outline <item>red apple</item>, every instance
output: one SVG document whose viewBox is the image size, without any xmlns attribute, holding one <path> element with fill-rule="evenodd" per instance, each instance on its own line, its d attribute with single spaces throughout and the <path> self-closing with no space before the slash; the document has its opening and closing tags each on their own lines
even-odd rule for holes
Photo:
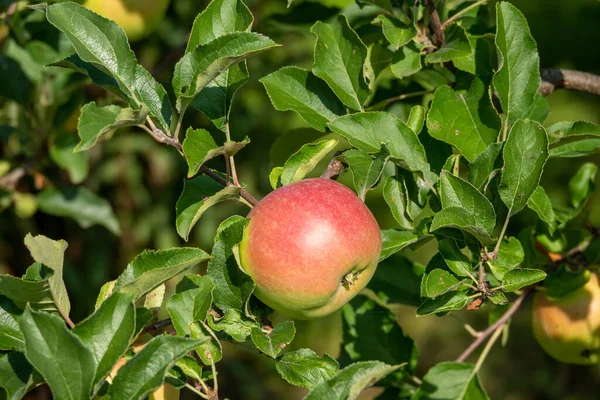
<svg viewBox="0 0 600 400">
<path fill-rule="evenodd" d="M 537 294 L 534 300 L 532 321 L 533 325 L 533 330 L 537 340 L 545 351 L 557 360 L 567 363 L 586 364 L 592 364 L 600 362 L 600 287 L 596 273 L 592 273 L 588 282 L 582 287 L 562 298 L 552 302 L 541 292 Z"/>
<path fill-rule="evenodd" d="M 263 302 L 278 312 L 297 319 L 312 319 L 327 315 L 339 309 L 365 287 L 373 275 L 379 258 L 382 242 L 378 224 L 368 208 L 352 191 L 340 183 L 328 179 L 317 178 L 303 180 L 280 188 L 269 194 L 254 207 L 247 217 L 251 220 L 245 229 L 240 248 L 240 259 L 242 267 L 253 279 L 256 285 L 254 294 Z"/>
</svg>

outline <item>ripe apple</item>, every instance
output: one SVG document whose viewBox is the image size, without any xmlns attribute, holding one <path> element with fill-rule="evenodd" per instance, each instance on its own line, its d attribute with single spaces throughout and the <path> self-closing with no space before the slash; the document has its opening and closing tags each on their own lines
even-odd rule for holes
<svg viewBox="0 0 600 400">
<path fill-rule="evenodd" d="M 311 319 L 325 316 L 339 309 L 365 287 L 373 275 L 380 255 L 382 241 L 378 224 L 368 208 L 351 190 L 339 183 L 328 179 L 316 178 L 304 180 L 281 187 L 269 194 L 252 209 L 248 216 L 250 220 L 245 230 L 240 247 L 240 260 L 242 268 L 250 275 L 256 284 L 255 295 L 263 302 L 278 312 L 296 319 Z"/>
<path fill-rule="evenodd" d="M 83 5 L 89 9 L 105 17 L 114 21 L 123 28 L 130 41 L 134 41 L 139 40 L 145 37 L 153 31 L 163 19 L 169 4 L 170 0 L 85 0 Z"/>
<path fill-rule="evenodd" d="M 588 282 L 582 287 L 562 298 L 552 302 L 541 292 L 537 294 L 534 300 L 532 324 L 535 337 L 545 351 L 557 360 L 567 363 L 584 364 L 594 364 L 600 362 L 600 289 L 597 274 L 593 272 Z"/>
</svg>

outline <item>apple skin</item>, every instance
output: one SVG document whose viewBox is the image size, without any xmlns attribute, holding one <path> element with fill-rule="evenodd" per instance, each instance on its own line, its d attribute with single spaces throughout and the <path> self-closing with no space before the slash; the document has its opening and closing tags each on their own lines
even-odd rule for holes
<svg viewBox="0 0 600 400">
<path fill-rule="evenodd" d="M 137 41 L 149 35 L 158 25 L 163 19 L 169 4 L 171 0 L 85 0 L 83 4 L 85 7 L 103 16 L 114 21 L 123 28 L 130 41 Z"/>
<path fill-rule="evenodd" d="M 240 247 L 240 260 L 243 270 L 250 275 L 256 284 L 255 296 L 276 311 L 295 319 L 314 319 L 330 314 L 339 309 L 363 289 L 374 274 L 381 250 L 382 240 L 378 224 L 369 209 L 350 189 L 332 179 L 312 178 L 286 185 L 270 193 L 254 207 L 247 217 L 251 220 L 246 227 Z"/>
<path fill-rule="evenodd" d="M 600 289 L 597 274 L 592 273 L 588 282 L 582 287 L 562 298 L 555 301 L 548 300 L 543 292 L 537 293 L 534 300 L 532 322 L 535 337 L 545 351 L 554 358 L 562 362 L 578 364 L 594 364 L 600 362 Z"/>
</svg>

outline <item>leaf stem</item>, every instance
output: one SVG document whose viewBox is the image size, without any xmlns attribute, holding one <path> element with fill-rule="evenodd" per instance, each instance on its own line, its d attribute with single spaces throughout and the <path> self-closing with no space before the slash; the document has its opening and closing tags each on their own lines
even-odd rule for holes
<svg viewBox="0 0 600 400">
<path fill-rule="evenodd" d="M 234 157 L 230 155 L 229 159 L 229 163 L 231 167 L 231 177 L 233 180 L 234 185 L 240 187 L 240 184 L 238 180 L 237 172 L 235 164 Z M 230 142 L 231 138 L 230 127 L 229 122 L 227 122 L 225 128 L 226 140 Z"/>
<path fill-rule="evenodd" d="M 203 393 L 190 384 L 189 383 L 185 383 L 185 387 L 187 388 L 196 394 L 200 396 L 205 399 L 208 399 L 208 396 Z"/>
<path fill-rule="evenodd" d="M 407 93 L 396 96 L 382 101 L 366 109 L 368 110 L 379 109 L 384 109 L 391 104 L 395 102 L 403 100 L 408 98 L 417 97 L 433 93 L 433 91 L 427 90 L 425 91 L 420 91 L 411 93 Z"/>
<path fill-rule="evenodd" d="M 486 3 L 489 0 L 480 0 L 463 9 L 455 14 L 441 25 L 441 29 L 443 30 L 448 26 L 453 23 L 465 14 L 474 8 L 475 8 Z"/>
<path fill-rule="evenodd" d="M 213 359 L 211 357 L 211 368 L 213 376 L 213 390 L 216 394 L 218 391 L 218 386 L 217 373 L 215 363 Z"/>
<path fill-rule="evenodd" d="M 497 242 L 491 255 L 492 259 L 496 258 L 502 241 L 507 229 L 510 220 L 511 212 L 512 209 L 508 209 L 508 213 L 501 231 Z"/>
</svg>

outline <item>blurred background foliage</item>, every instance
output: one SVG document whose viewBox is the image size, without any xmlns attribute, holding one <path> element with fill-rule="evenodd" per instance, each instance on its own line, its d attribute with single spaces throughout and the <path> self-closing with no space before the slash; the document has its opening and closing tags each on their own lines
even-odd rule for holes
<svg viewBox="0 0 600 400">
<path fill-rule="evenodd" d="M 217 225 L 234 212 L 245 216 L 247 209 L 241 204 L 223 203 L 210 209 L 196 226 L 187 244 L 175 232 L 175 206 L 187 171 L 186 164 L 174 149 L 161 145 L 139 129 L 121 130 L 109 141 L 85 153 L 71 153 L 77 141 L 76 127 L 79 107 L 93 99 L 103 105 L 114 101 L 101 89 L 91 86 L 83 77 L 64 70 L 42 67 L 71 54 L 68 46 L 55 29 L 45 22 L 42 14 L 24 9 L 26 2 L 19 1 L 17 10 L 0 28 L 0 178 L 20 169 L 22 174 L 8 181 L 10 188 L 0 186 L 0 272 L 20 276 L 31 262 L 22 242 L 27 231 L 69 241 L 64 278 L 73 303 L 72 316 L 75 323 L 91 312 L 101 284 L 116 277 L 133 257 L 146 248 L 156 249 L 188 245 L 210 250 Z M 302 145 L 325 135 L 312 129 L 294 112 L 275 112 L 259 79 L 287 64 L 311 68 L 315 37 L 308 30 L 316 20 L 327 20 L 342 10 L 364 39 L 374 26 L 370 24 L 377 10 L 372 7 L 361 8 L 351 0 L 298 1 L 288 9 L 284 0 L 245 0 L 255 17 L 253 30 L 267 35 L 283 46 L 248 60 L 251 79 L 238 93 L 232 106 L 231 131 L 233 141 L 249 136 L 253 142 L 236 156 L 240 180 L 257 199 L 271 191 L 268 176 L 272 167 L 280 165 Z M 600 367 L 562 365 L 546 355 L 534 340 L 530 327 L 529 307 L 524 307 L 513 321 L 506 347 L 494 347 L 481 372 L 481 379 L 492 399 L 597 399 L 600 382 Z M 600 73 L 600 4 L 595 0 L 512 0 L 524 12 L 538 45 L 542 67 L 560 67 Z M 420 346 L 418 375 L 422 375 L 435 363 L 456 358 L 472 339 L 463 326 L 467 323 L 479 330 L 487 325 L 489 308 L 437 317 L 415 318 L 414 307 L 400 306 L 397 315 L 401 326 Z M 141 63 L 168 88 L 174 64 L 182 53 L 195 16 L 206 7 L 206 0 L 172 0 L 165 20 L 153 35 L 131 45 Z M 220 365 L 223 396 L 233 399 L 287 399 L 297 397 L 275 371 L 273 361 L 239 346 L 225 348 L 226 359 Z M 562 90 L 547 97 L 552 111 L 545 125 L 564 120 L 587 120 L 600 124 L 600 98 Z M 384 70 L 373 103 L 406 93 L 430 90 L 439 84 L 440 74 L 419 73 L 415 78 L 400 82 Z M 545 169 L 542 183 L 555 204 L 566 203 L 566 183 L 585 159 L 553 159 Z M 86 188 L 100 197 L 92 208 L 84 188 L 73 194 L 87 200 L 62 210 L 63 218 L 43 211 L 52 207 L 51 190 L 74 186 Z M 378 189 L 366 198 L 383 229 L 396 227 Z M 425 95 L 394 103 L 389 110 L 404 119 L 414 104 L 427 105 L 432 97 Z M 218 139 L 222 134 L 199 112 L 189 112 L 184 124 L 210 130 Z M 432 244 L 402 255 L 415 262 L 427 263 L 436 245 Z M 521 225 L 534 223 L 535 215 L 529 211 L 519 214 L 509 234 L 516 235 Z M 100 212 L 109 206 L 100 199 L 110 202 L 118 223 Z M 480 11 L 493 20 L 494 1 Z M 208 166 L 224 171 L 222 160 L 212 160 Z M 351 175 L 346 172 L 339 180 L 351 186 Z M 0 12 L 4 12 L 12 1 L 0 0 Z M 460 0 L 447 0 L 449 10 L 460 4 Z M 598 213 L 600 196 L 589 204 Z M 31 396 L 49 396 L 42 388 Z M 400 267 L 406 264 L 401 257 L 394 259 Z M 321 174 L 324 164 L 312 174 Z M 79 222 L 66 216 L 80 216 Z"/>
</svg>

